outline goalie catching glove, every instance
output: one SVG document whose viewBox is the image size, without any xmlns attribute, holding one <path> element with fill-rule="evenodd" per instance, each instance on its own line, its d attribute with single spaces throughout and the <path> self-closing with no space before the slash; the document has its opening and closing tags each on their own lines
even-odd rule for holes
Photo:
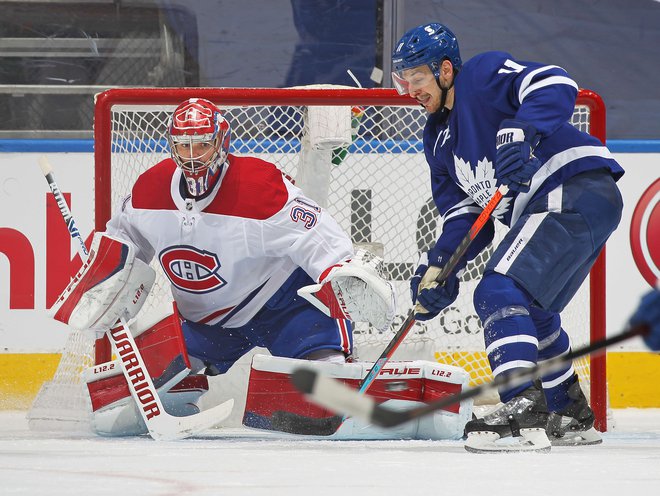
<svg viewBox="0 0 660 496">
<path fill-rule="evenodd" d="M 112 327 L 120 317 L 130 320 L 139 312 L 155 279 L 155 271 L 144 262 L 135 257 L 135 247 L 127 242 L 110 236 L 104 233 L 95 233 L 91 247 L 89 257 L 50 310 L 51 317 L 79 330 L 90 329 L 104 331 Z"/>
<path fill-rule="evenodd" d="M 346 319 L 357 322 L 368 322 L 381 331 L 385 329 L 391 324 L 395 314 L 395 298 L 392 286 L 379 275 L 377 268 L 382 265 L 382 259 L 360 249 L 352 259 L 342 262 L 327 269 L 321 274 L 318 284 L 303 287 L 298 290 L 298 295 L 306 299 L 328 316 L 339 319 Z"/>
</svg>

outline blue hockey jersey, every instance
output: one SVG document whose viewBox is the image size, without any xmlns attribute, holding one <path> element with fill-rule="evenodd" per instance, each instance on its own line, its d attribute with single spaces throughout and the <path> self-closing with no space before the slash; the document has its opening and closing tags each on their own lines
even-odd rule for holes
<svg viewBox="0 0 660 496">
<path fill-rule="evenodd" d="M 514 60 L 510 54 L 503 52 L 485 52 L 469 60 L 456 76 L 454 105 L 447 119 L 439 112 L 430 115 L 424 130 L 424 150 L 430 169 L 433 198 L 444 221 L 442 234 L 429 255 L 431 261 L 448 257 L 455 249 L 497 188 L 494 170 L 497 133 L 502 120 L 513 118 L 533 125 L 542 138 L 533 153 L 543 164 L 532 179 L 528 193 L 509 192 L 493 214 L 497 220 L 510 227 L 516 222 L 532 199 L 546 194 L 574 175 L 593 169 L 608 169 L 617 180 L 624 172 L 599 140 L 577 129 L 568 122 L 573 114 L 578 87 L 563 69 L 557 66 Z M 474 241 L 467 253 L 467 259 L 472 259 L 492 240 L 494 228 L 489 224 Z"/>
</svg>

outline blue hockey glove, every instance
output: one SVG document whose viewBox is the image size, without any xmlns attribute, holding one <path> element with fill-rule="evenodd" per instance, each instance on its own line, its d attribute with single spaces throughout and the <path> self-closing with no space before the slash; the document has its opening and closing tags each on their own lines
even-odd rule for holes
<svg viewBox="0 0 660 496">
<path fill-rule="evenodd" d="M 540 167 L 540 161 L 532 154 L 540 139 L 533 125 L 513 119 L 502 120 L 496 141 L 495 176 L 499 183 L 506 185 L 513 191 L 520 192 L 529 192 L 530 182 L 532 177 Z"/>
<path fill-rule="evenodd" d="M 443 268 L 436 266 L 419 265 L 411 281 L 411 295 L 413 303 L 415 303 L 415 320 L 424 321 L 432 319 L 438 315 L 441 311 L 455 301 L 458 295 L 459 285 L 459 280 L 455 274 L 451 273 L 443 283 L 439 284 L 435 281 Z"/>
<path fill-rule="evenodd" d="M 649 348 L 654 351 L 660 351 L 660 290 L 654 289 L 643 297 L 637 309 L 630 319 L 630 325 L 647 324 L 650 328 L 650 333 L 643 337 L 644 341 Z"/>
<path fill-rule="evenodd" d="M 422 264 L 418 265 L 414 274 L 410 282 L 411 299 L 414 305 L 416 302 L 419 285 L 422 277 L 428 268 L 428 264 Z"/>
</svg>

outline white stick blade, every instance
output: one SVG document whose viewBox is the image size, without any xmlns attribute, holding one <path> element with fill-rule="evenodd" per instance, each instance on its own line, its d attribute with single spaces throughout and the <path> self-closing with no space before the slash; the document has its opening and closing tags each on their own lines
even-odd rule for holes
<svg viewBox="0 0 660 496">
<path fill-rule="evenodd" d="M 159 441 L 169 441 L 185 439 L 193 436 L 216 426 L 228 418 L 233 408 L 234 400 L 230 399 L 225 402 L 217 406 L 193 415 L 182 417 L 177 417 L 169 415 L 165 415 L 151 420 L 148 424 L 149 432 L 153 439 Z"/>
</svg>

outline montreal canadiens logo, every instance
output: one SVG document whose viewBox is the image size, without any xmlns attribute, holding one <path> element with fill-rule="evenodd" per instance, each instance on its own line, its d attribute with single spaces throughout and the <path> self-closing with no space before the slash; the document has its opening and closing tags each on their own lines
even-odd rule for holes
<svg viewBox="0 0 660 496">
<path fill-rule="evenodd" d="M 181 245 L 165 249 L 160 253 L 159 258 L 163 270 L 174 286 L 183 291 L 194 293 L 207 293 L 218 289 L 227 283 L 217 273 L 221 265 L 216 254 L 185 245 Z"/>
<path fill-rule="evenodd" d="M 631 222 L 630 239 L 633 258 L 641 274 L 648 283 L 653 286 L 660 277 L 660 179 L 658 179 L 644 192 L 634 210 Z"/>
</svg>

